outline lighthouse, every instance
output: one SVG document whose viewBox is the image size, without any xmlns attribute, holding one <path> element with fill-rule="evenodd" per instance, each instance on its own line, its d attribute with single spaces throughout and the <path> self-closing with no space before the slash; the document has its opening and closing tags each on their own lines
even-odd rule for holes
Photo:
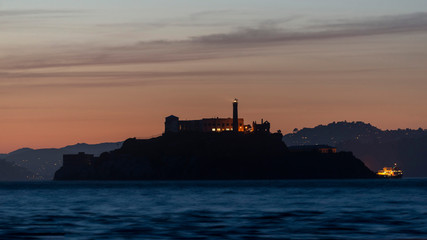
<svg viewBox="0 0 427 240">
<path fill-rule="evenodd" d="M 232 121 L 233 128 L 233 132 L 237 132 L 236 133 L 239 131 L 238 116 L 238 100 L 236 99 L 234 99 L 233 104 L 233 123 Z"/>
</svg>

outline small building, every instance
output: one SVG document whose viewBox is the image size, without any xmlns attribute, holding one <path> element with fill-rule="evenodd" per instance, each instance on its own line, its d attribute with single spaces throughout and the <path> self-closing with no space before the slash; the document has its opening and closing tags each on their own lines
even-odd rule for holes
<svg viewBox="0 0 427 240">
<path fill-rule="evenodd" d="M 228 131 L 241 132 L 247 131 L 250 127 L 244 125 L 244 118 L 238 118 L 238 102 L 236 98 L 233 102 L 233 118 L 205 118 L 198 120 L 179 120 L 178 116 L 171 115 L 165 118 L 165 133 L 190 132 L 224 132 Z"/>
<path fill-rule="evenodd" d="M 165 123 L 165 133 L 174 132 L 172 133 L 181 132 L 216 132 L 233 131 L 233 118 L 206 118 L 199 120 L 179 120 L 179 118 L 175 116 L 171 115 L 171 116 L 167 117 Z M 239 117 L 238 121 L 238 131 L 241 132 L 245 131 L 244 121 L 245 120 Z"/>
<path fill-rule="evenodd" d="M 302 145 L 300 146 L 290 146 L 288 147 L 289 151 L 294 152 L 317 152 L 326 154 L 327 153 L 336 153 L 337 151 L 338 150 L 334 147 L 327 145 Z"/>
<path fill-rule="evenodd" d="M 270 123 L 267 121 L 264 122 L 263 118 L 262 120 L 261 118 L 261 123 L 259 124 L 257 124 L 255 120 L 253 123 L 253 132 L 258 133 L 270 133 Z"/>
<path fill-rule="evenodd" d="M 175 133 L 179 132 L 179 118 L 173 115 L 169 115 L 171 116 L 166 117 L 165 122 L 165 132 L 171 132 Z"/>
<path fill-rule="evenodd" d="M 256 122 L 253 122 L 253 125 L 244 125 L 244 118 L 238 118 L 238 100 L 234 98 L 233 105 L 233 118 L 205 118 L 198 120 L 180 120 L 178 116 L 171 115 L 165 118 L 165 133 L 192 132 L 243 132 L 250 133 L 248 132 L 261 133 L 270 133 L 270 123 L 267 121 L 261 120 L 261 124 L 257 124 Z"/>
</svg>

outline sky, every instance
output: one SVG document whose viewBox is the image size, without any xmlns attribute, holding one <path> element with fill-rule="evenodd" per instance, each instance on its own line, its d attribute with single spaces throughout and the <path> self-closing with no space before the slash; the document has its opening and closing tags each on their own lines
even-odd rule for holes
<svg viewBox="0 0 427 240">
<path fill-rule="evenodd" d="M 93 143 L 121 141 L 131 137 L 145 138 L 161 134 L 164 129 L 164 118 L 172 114 L 184 119 L 197 119 L 213 117 L 232 117 L 232 99 L 239 98 L 239 115 L 248 123 L 262 118 L 271 122 L 273 132 L 279 129 L 288 134 L 295 128 L 311 127 L 336 121 L 363 121 L 383 129 L 412 128 L 427 128 L 427 1 L 423 0 L 223 0 L 210 1 L 190 0 L 20 0 L 0 0 L 0 153 L 5 153 L 24 147 L 38 148 L 61 147 L 77 143 Z"/>
</svg>

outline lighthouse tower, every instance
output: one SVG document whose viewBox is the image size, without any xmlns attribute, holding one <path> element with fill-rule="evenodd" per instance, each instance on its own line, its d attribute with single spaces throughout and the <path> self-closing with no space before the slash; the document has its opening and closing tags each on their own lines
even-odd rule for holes
<svg viewBox="0 0 427 240">
<path fill-rule="evenodd" d="M 236 99 L 234 99 L 233 104 L 233 123 L 232 121 L 233 128 L 233 132 L 237 133 L 239 131 L 238 116 L 238 100 Z"/>
</svg>

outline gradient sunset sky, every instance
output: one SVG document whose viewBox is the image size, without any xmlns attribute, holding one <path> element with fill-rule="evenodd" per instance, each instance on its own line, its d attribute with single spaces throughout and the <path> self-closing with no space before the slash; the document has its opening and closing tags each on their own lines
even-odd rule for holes
<svg viewBox="0 0 427 240">
<path fill-rule="evenodd" d="M 199 119 L 205 117 L 232 117 L 232 99 L 238 98 L 240 114 L 247 123 L 264 118 L 271 122 L 273 131 L 291 132 L 295 128 L 310 127 L 335 121 L 364 121 L 383 129 L 412 128 L 427 128 L 427 0 L 218 0 L 212 1 L 190 0 L 0 0 L 0 153 L 6 153 L 22 147 L 40 148 L 64 146 L 80 142 L 93 143 L 124 140 L 130 137 L 148 137 L 162 133 L 164 128 L 164 117 L 172 114 L 184 119 Z"/>
</svg>

